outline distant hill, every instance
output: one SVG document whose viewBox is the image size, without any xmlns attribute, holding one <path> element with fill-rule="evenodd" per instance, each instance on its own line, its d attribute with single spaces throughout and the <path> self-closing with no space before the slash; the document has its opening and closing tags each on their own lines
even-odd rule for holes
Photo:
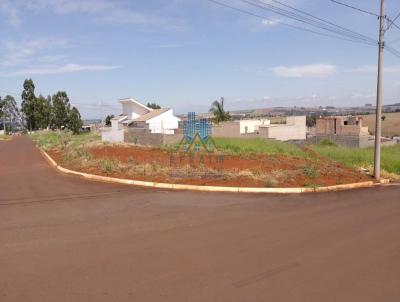
<svg viewBox="0 0 400 302">
<path fill-rule="evenodd" d="M 386 105 L 383 107 L 392 107 L 397 106 L 395 107 L 400 106 L 400 103 L 396 103 L 394 104 Z"/>
</svg>

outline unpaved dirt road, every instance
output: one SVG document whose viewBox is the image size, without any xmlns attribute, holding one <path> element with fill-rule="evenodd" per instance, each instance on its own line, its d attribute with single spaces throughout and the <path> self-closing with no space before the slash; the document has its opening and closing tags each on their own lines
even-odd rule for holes
<svg viewBox="0 0 400 302">
<path fill-rule="evenodd" d="M 385 187 L 326 194 L 288 195 L 256 195 L 160 191 L 86 181 L 77 177 L 61 175 L 48 165 L 27 137 L 0 143 L 0 301 L 37 302 L 108 301 L 238 301 L 242 302 L 263 301 L 307 301 L 324 302 L 328 301 L 393 302 L 400 301 L 400 187 Z"/>
</svg>

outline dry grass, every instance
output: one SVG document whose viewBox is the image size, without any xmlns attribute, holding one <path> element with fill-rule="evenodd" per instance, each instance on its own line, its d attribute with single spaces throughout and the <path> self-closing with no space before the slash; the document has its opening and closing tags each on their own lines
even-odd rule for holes
<svg viewBox="0 0 400 302">
<path fill-rule="evenodd" d="M 400 136 L 400 112 L 396 112 L 398 113 L 383 113 L 382 115 L 386 117 L 384 121 L 382 123 L 382 135 L 387 136 Z M 370 131 L 374 134 L 375 130 L 375 116 L 376 115 L 373 114 L 369 115 L 363 116 L 363 125 L 368 126 Z"/>
</svg>

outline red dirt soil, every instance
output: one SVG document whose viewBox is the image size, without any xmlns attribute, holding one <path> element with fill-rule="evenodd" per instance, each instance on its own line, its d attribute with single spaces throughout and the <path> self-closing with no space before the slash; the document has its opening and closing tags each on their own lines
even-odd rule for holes
<svg viewBox="0 0 400 302">
<path fill-rule="evenodd" d="M 326 186 L 370 180 L 370 178 L 353 169 L 345 167 L 331 160 L 318 158 L 308 159 L 291 157 L 283 155 L 250 154 L 242 155 L 221 155 L 200 153 L 196 154 L 176 153 L 161 149 L 125 146 L 103 146 L 90 148 L 89 152 L 94 159 L 110 159 L 133 165 L 154 164 L 177 172 L 166 175 L 161 174 L 151 175 L 138 174 L 133 176 L 119 171 L 106 172 L 99 166 L 83 167 L 69 164 L 65 162 L 63 153 L 55 150 L 48 152 L 54 159 L 65 167 L 93 174 L 122 178 L 160 182 L 200 185 L 251 187 L 267 187 L 266 181 L 245 175 L 234 175 L 246 170 L 258 175 L 270 176 L 276 180 L 273 186 L 282 187 Z M 308 177 L 303 171 L 304 167 L 314 166 L 318 173 L 318 177 Z M 208 173 L 204 173 L 207 169 L 217 171 L 217 176 Z M 222 177 L 218 172 L 229 173 L 230 177 Z M 278 180 L 274 177 L 277 173 L 283 176 Z"/>
</svg>

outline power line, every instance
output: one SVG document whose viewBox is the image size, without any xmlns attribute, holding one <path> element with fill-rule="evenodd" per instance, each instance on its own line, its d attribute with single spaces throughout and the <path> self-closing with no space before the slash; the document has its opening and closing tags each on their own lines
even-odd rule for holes
<svg viewBox="0 0 400 302">
<path fill-rule="evenodd" d="M 376 44 L 375 40 L 372 44 L 370 41 L 363 41 L 359 39 L 349 38 L 345 38 L 341 36 L 333 35 L 322 32 L 317 31 L 307 28 L 294 25 L 280 21 L 274 21 L 262 15 L 251 12 L 222 2 L 215 0 L 207 0 L 209 1 L 216 4 L 233 10 L 265 20 L 273 22 L 299 30 L 327 37 L 346 41 L 350 42 L 367 44 L 368 45 L 374 45 Z"/>
<path fill-rule="evenodd" d="M 391 21 L 389 19 L 389 23 L 386 29 L 387 32 L 393 24 L 396 28 L 397 26 L 395 23 L 395 22 L 400 16 L 400 11 L 395 18 Z"/>
<path fill-rule="evenodd" d="M 368 14 L 379 18 L 379 15 L 375 13 L 368 11 L 365 10 L 348 4 L 346 3 L 340 2 L 336 0 L 330 0 L 330 1 L 335 3 L 352 9 Z"/>
<path fill-rule="evenodd" d="M 356 42 L 356 41 L 348 39 L 343 38 L 341 37 L 319 32 L 306 28 L 297 26 L 280 21 L 274 21 L 264 16 L 257 14 L 229 5 L 225 3 L 214 0 L 207 0 L 209 1 L 224 7 L 243 13 L 265 20 L 290 27 L 293 28 L 304 31 L 324 36 L 338 39 L 352 42 Z"/>
<path fill-rule="evenodd" d="M 400 58 L 400 51 L 386 44 L 385 46 L 386 50 L 392 54 L 393 55 L 399 58 Z"/>
<path fill-rule="evenodd" d="M 257 0 L 258 4 L 248 0 L 238 0 L 240 1 L 262 9 L 264 10 L 271 11 L 275 13 L 307 24 L 317 28 L 322 29 L 344 36 L 355 39 L 362 40 L 366 42 L 373 43 L 374 45 L 378 42 L 369 37 L 329 21 L 318 17 L 301 10 L 293 7 L 289 5 L 276 0 L 271 0 L 274 2 L 291 9 L 292 11 L 289 11 L 265 2 Z M 294 11 L 301 13 L 303 15 L 293 12 Z M 302 16 L 304 15 L 308 17 Z"/>
</svg>

